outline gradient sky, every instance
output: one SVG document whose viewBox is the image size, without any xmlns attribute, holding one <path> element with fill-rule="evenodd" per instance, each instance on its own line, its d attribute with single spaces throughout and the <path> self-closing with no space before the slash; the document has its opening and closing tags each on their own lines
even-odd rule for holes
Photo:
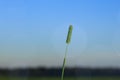
<svg viewBox="0 0 120 80">
<path fill-rule="evenodd" d="M 71 43 L 69 46 L 67 57 L 67 66 L 78 66 L 101 67 L 120 67 L 120 0 L 0 0 L 0 67 L 24 67 L 28 66 L 32 67 L 39 66 L 45 66 L 49 67 L 56 66 L 62 66 L 62 63 L 65 50 L 66 44 L 65 42 L 68 30 L 69 25 L 72 24 L 73 26 L 73 31 Z"/>
</svg>

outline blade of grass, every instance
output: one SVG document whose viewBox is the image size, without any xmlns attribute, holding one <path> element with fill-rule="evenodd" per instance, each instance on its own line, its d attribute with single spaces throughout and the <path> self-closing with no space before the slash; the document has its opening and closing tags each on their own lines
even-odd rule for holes
<svg viewBox="0 0 120 80">
<path fill-rule="evenodd" d="M 72 33 L 72 29 L 73 29 L 72 25 L 70 25 L 69 28 L 67 37 L 66 42 L 67 45 L 66 46 L 65 54 L 63 62 L 62 71 L 61 80 L 65 79 L 64 78 L 64 73 L 66 61 L 67 52 L 68 50 L 68 46 L 71 40 Z"/>
</svg>

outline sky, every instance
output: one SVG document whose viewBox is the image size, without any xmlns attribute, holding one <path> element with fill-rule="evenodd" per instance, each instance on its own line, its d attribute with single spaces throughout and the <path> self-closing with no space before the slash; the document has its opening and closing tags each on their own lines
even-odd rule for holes
<svg viewBox="0 0 120 80">
<path fill-rule="evenodd" d="M 66 38 L 68 31 L 68 29 L 69 25 L 73 25 L 73 32 L 71 42 L 68 48 L 67 59 L 66 66 L 71 67 L 79 66 L 90 67 L 120 67 L 120 36 L 119 38 L 120 32 L 120 0 L 0 0 L 0 67 L 10 67 L 8 68 L 17 67 L 33 67 L 40 66 L 51 67 L 55 67 L 62 66 L 63 59 L 65 52 L 66 42 Z"/>
</svg>

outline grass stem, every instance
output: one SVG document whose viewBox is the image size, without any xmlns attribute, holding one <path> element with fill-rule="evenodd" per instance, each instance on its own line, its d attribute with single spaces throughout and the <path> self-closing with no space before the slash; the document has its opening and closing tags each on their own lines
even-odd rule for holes
<svg viewBox="0 0 120 80">
<path fill-rule="evenodd" d="M 61 80 L 65 79 L 64 78 L 64 71 L 65 69 L 66 59 L 68 48 L 68 43 L 66 46 L 64 59 L 63 62 L 62 71 Z"/>
</svg>

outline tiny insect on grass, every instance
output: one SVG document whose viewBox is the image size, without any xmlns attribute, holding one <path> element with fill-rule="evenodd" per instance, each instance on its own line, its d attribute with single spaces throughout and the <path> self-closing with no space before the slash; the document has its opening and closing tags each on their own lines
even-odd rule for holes
<svg viewBox="0 0 120 80">
<path fill-rule="evenodd" d="M 65 54 L 63 62 L 62 71 L 61 80 L 65 79 L 64 78 L 64 73 L 66 61 L 66 57 L 68 48 L 68 46 L 71 40 L 72 32 L 73 28 L 71 24 L 69 27 L 68 36 L 67 34 L 66 45 L 67 43 L 66 47 Z"/>
</svg>

